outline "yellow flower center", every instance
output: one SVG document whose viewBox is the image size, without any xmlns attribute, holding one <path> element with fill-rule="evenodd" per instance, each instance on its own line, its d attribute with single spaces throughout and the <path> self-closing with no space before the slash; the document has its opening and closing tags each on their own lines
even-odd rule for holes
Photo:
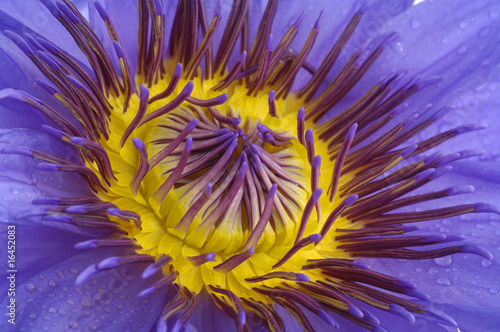
<svg viewBox="0 0 500 332">
<path fill-rule="evenodd" d="M 138 252 L 158 258 L 166 254 L 171 257 L 171 265 L 177 274 L 175 282 L 198 294 L 207 285 L 230 289 L 239 297 L 258 298 L 267 302 L 266 297 L 250 290 L 256 285 L 254 278 L 271 273 L 300 271 L 308 259 L 349 257 L 345 252 L 336 248 L 333 230 L 320 241 L 315 241 L 324 227 L 330 213 L 341 201 L 338 192 L 331 201 L 328 194 L 334 162 L 328 158 L 323 159 L 315 185 L 311 156 L 304 138 L 300 143 L 297 117 L 302 102 L 292 94 L 275 102 L 275 115 L 270 110 L 269 91 L 261 91 L 254 97 L 245 86 L 235 83 L 219 91 L 212 89 L 224 78 L 216 76 L 208 80 L 195 79 L 190 98 L 172 111 L 153 119 L 151 114 L 165 107 L 181 94 L 189 81 L 181 78 L 170 96 L 150 102 L 143 117 L 151 120 L 138 124 L 121 148 L 124 134 L 136 118 L 140 108 L 140 96 L 133 94 L 128 109 L 124 112 L 124 97 L 110 97 L 109 102 L 113 107 L 109 123 L 109 138 L 100 137 L 100 143 L 109 157 L 115 179 L 111 179 L 108 192 L 99 191 L 99 197 L 125 211 L 132 211 L 140 215 L 140 223 L 111 216 L 141 248 Z M 144 142 L 150 167 L 141 182 L 136 182 L 141 163 L 141 155 L 132 138 L 138 138 Z M 176 78 L 167 76 L 149 88 L 150 99 L 166 90 L 171 80 Z M 224 94 L 228 95 L 227 102 L 213 107 L 197 105 L 189 100 L 210 100 Z M 326 143 L 321 140 L 314 140 L 314 155 L 328 156 Z M 266 197 L 272 189 L 273 183 L 278 185 L 271 204 L 272 213 L 266 215 Z M 306 207 L 314 190 L 319 188 L 325 191 L 314 203 L 307 214 Z M 283 281 L 271 278 L 259 281 L 259 285 L 275 286 Z M 351 228 L 350 223 L 342 217 L 334 222 L 342 228 Z M 305 274 L 312 280 L 320 278 L 317 270 L 306 270 Z M 295 245 L 312 234 L 311 241 L 301 248 Z M 87 166 L 99 174 L 97 164 L 88 162 Z M 186 152 L 187 141 L 191 136 L 192 144 L 190 151 Z M 310 120 L 304 122 L 306 130 L 313 126 Z M 220 117 L 240 119 L 232 122 L 224 121 Z M 170 265 L 163 267 L 165 276 L 169 273 Z M 294 246 L 299 249 L 284 259 Z M 196 124 L 187 135 L 181 133 Z M 167 156 L 161 154 L 166 149 L 171 151 Z M 347 180 L 343 176 L 340 186 Z"/>
</svg>

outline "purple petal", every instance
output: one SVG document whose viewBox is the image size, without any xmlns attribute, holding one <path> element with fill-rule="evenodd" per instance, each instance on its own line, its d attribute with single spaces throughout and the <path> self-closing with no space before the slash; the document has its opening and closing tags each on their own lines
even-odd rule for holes
<svg viewBox="0 0 500 332">
<path fill-rule="evenodd" d="M 123 331 L 127 329 L 144 331 L 148 331 L 155 324 L 165 302 L 166 291 L 160 291 L 145 298 L 138 298 L 136 293 L 150 285 L 150 281 L 143 281 L 139 275 L 146 264 L 128 266 L 99 273 L 90 278 L 89 282 L 77 288 L 74 283 L 77 275 L 84 270 L 87 266 L 113 254 L 113 250 L 91 250 L 66 259 L 50 267 L 23 283 L 17 284 L 17 298 L 23 300 L 19 301 L 16 312 L 16 328 L 20 329 L 24 328 L 28 330 L 33 323 L 39 330 L 61 331 L 74 329 L 90 330 Z"/>
</svg>

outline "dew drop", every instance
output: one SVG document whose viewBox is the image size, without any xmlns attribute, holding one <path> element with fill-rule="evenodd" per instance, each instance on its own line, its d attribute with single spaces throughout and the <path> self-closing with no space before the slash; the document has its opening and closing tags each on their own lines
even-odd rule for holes
<svg viewBox="0 0 500 332">
<path fill-rule="evenodd" d="M 35 285 L 31 283 L 28 283 L 24 285 L 25 289 L 29 292 L 31 293 L 35 292 L 36 288 L 36 286 Z"/>
<path fill-rule="evenodd" d="M 432 276 L 436 275 L 438 272 L 439 271 L 435 268 L 432 268 L 428 270 L 428 274 Z"/>
<path fill-rule="evenodd" d="M 35 313 L 31 313 L 29 316 L 29 318 L 33 319 L 37 317 L 37 314 Z"/>
<path fill-rule="evenodd" d="M 451 266 L 452 262 L 452 257 L 448 255 L 449 256 L 445 256 L 438 258 L 434 259 L 434 262 L 439 266 L 443 267 L 447 267 Z"/>
<path fill-rule="evenodd" d="M 459 25 L 461 29 L 465 29 L 468 25 L 467 22 L 463 21 L 459 23 Z"/>
<path fill-rule="evenodd" d="M 411 19 L 410 24 L 410 25 L 413 30 L 415 30 L 419 29 L 420 25 L 420 23 L 415 19 Z"/>
<path fill-rule="evenodd" d="M 84 298 L 80 301 L 80 303 L 82 306 L 87 308 L 91 306 L 90 301 L 88 299 Z"/>
<path fill-rule="evenodd" d="M 58 313 L 62 316 L 63 316 L 67 313 L 66 312 L 65 308 L 60 308 L 58 311 Z"/>
<path fill-rule="evenodd" d="M 419 267 L 417 269 L 416 267 L 416 272 L 419 273 L 423 271 L 423 269 Z"/>
<path fill-rule="evenodd" d="M 49 279 L 48 285 L 53 288 L 54 287 L 56 286 L 56 281 L 51 279 L 50 281 Z"/>
<path fill-rule="evenodd" d="M 68 305 L 73 306 L 74 305 L 74 301 L 70 299 L 69 298 L 66 302 Z"/>
<path fill-rule="evenodd" d="M 70 267 L 69 270 L 71 273 L 75 275 L 78 274 L 78 270 L 76 268 L 72 267 Z"/>
<path fill-rule="evenodd" d="M 60 278 L 64 278 L 64 274 L 62 270 L 58 268 L 55 272 L 56 272 L 56 275 Z"/>
<path fill-rule="evenodd" d="M 450 280 L 446 277 L 441 277 L 437 279 L 437 283 L 440 285 L 445 286 L 449 286 L 451 284 Z"/>
<path fill-rule="evenodd" d="M 490 31 L 490 29 L 486 27 L 486 28 L 481 29 L 478 34 L 480 38 L 485 38 L 489 35 Z"/>
<path fill-rule="evenodd" d="M 403 271 L 402 270 L 399 274 L 400 277 L 403 278 L 407 276 L 407 272 Z"/>
<path fill-rule="evenodd" d="M 492 265 L 492 262 L 486 259 L 482 259 L 481 264 L 484 267 L 488 267 Z"/>
<path fill-rule="evenodd" d="M 497 294 L 498 292 L 499 291 L 495 288 L 490 288 L 489 291 L 491 294 Z"/>
</svg>

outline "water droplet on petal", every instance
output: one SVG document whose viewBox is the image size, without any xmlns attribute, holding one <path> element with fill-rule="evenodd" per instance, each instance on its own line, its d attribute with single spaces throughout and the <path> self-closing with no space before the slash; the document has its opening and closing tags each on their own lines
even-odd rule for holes
<svg viewBox="0 0 500 332">
<path fill-rule="evenodd" d="M 488 267 L 492 265 L 492 262 L 486 259 L 482 259 L 481 264 L 484 267 Z"/>
<path fill-rule="evenodd" d="M 410 24 L 410 25 L 413 30 L 415 30 L 419 29 L 420 25 L 420 23 L 415 19 L 411 19 Z"/>
<path fill-rule="evenodd" d="M 87 308 L 90 307 L 90 301 L 88 299 L 84 298 L 82 299 L 81 299 L 80 303 L 82 306 Z"/>
<path fill-rule="evenodd" d="M 32 293 L 36 290 L 36 286 L 35 285 L 31 283 L 28 283 L 24 285 L 25 289 L 29 292 Z"/>
<path fill-rule="evenodd" d="M 432 276 L 436 275 L 438 272 L 439 271 L 435 268 L 431 268 L 430 270 L 429 268 L 428 274 Z"/>
<path fill-rule="evenodd" d="M 75 275 L 78 274 L 78 270 L 76 268 L 72 267 L 70 267 L 69 270 L 71 273 Z"/>
<path fill-rule="evenodd" d="M 434 259 L 434 261 L 438 266 L 447 267 L 451 266 L 452 262 L 452 257 L 448 255 L 449 256 L 446 256 Z"/>
<path fill-rule="evenodd" d="M 49 279 L 48 285 L 51 287 L 55 287 L 56 285 L 56 281 L 51 279 L 50 281 Z"/>
<path fill-rule="evenodd" d="M 480 38 L 485 38 L 489 35 L 490 31 L 490 29 L 488 28 L 484 28 L 480 30 L 478 34 Z"/>
<path fill-rule="evenodd" d="M 441 277 L 437 279 L 437 283 L 440 285 L 445 286 L 449 286 L 451 284 L 450 280 L 446 277 Z"/>
<path fill-rule="evenodd" d="M 491 294 L 497 294 L 498 292 L 499 291 L 495 288 L 490 288 L 489 291 Z"/>
<path fill-rule="evenodd" d="M 29 316 L 29 318 L 33 319 L 37 317 L 37 314 L 35 313 L 31 313 Z"/>
<path fill-rule="evenodd" d="M 467 22 L 463 21 L 459 23 L 459 25 L 461 29 L 465 29 L 468 25 Z"/>
</svg>

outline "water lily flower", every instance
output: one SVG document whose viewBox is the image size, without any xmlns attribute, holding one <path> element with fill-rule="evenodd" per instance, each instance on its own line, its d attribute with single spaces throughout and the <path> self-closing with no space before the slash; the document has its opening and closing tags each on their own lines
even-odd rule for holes
<svg viewBox="0 0 500 332">
<path fill-rule="evenodd" d="M 498 133 L 499 125 L 500 4 L 494 0 L 430 0 L 414 5 L 411 0 L 305 1 L 95 0 L 2 1 L 0 18 L 0 208 L 2 264 L 2 331 L 183 331 L 329 331 L 493 331 L 500 326 L 498 265 L 493 259 L 498 251 L 500 186 Z"/>
</svg>

